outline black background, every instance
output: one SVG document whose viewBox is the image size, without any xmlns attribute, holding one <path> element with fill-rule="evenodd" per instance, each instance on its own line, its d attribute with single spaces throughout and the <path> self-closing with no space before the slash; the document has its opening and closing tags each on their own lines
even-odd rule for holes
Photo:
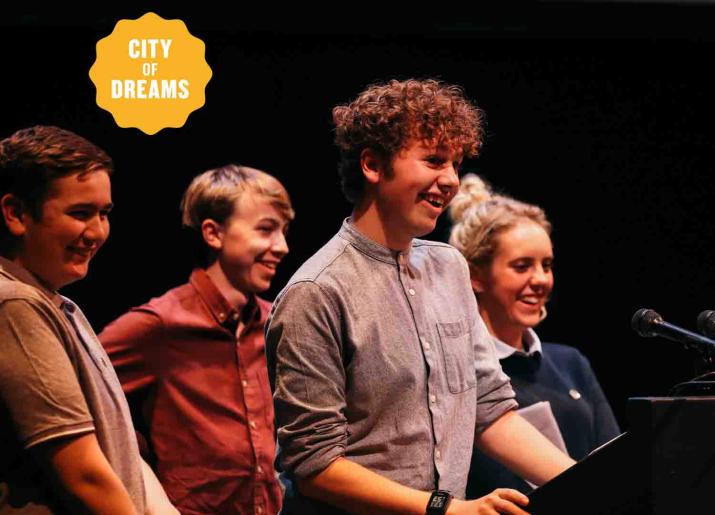
<svg viewBox="0 0 715 515">
<path fill-rule="evenodd" d="M 212 8 L 123 10 L 107 15 L 67 7 L 53 12 L 6 15 L 0 21 L 2 60 L 0 138 L 31 124 L 55 124 L 84 135 L 107 150 L 116 162 L 111 238 L 94 261 L 88 278 L 62 291 L 80 304 L 97 329 L 128 309 L 186 280 L 199 255 L 189 234 L 180 228 L 179 198 L 192 177 L 200 172 L 232 161 L 260 168 L 279 176 L 291 194 L 298 215 L 288 235 L 291 250 L 266 297 L 271 299 L 299 265 L 334 234 L 351 207 L 340 195 L 331 130 L 331 106 L 351 99 L 369 83 L 391 78 L 436 77 L 461 85 L 487 115 L 487 138 L 481 156 L 465 165 L 511 195 L 544 207 L 554 226 L 556 285 L 547 320 L 538 329 L 543 340 L 573 344 L 589 357 L 621 424 L 625 425 L 625 401 L 629 396 L 664 395 L 672 385 L 693 376 L 693 356 L 672 342 L 638 337 L 629 327 L 630 316 L 640 307 L 652 307 L 673 323 L 692 328 L 701 309 L 715 309 L 711 255 L 715 238 L 713 230 L 714 102 L 715 6 L 696 3 L 558 3 L 510 4 L 499 12 L 475 6 L 465 11 L 447 4 L 418 8 L 416 4 L 390 12 L 375 4 L 345 4 L 351 14 L 302 7 L 229 11 Z M 109 34 L 120 18 L 137 18 L 148 11 L 185 21 L 191 33 L 203 40 L 213 76 L 206 89 L 206 106 L 191 114 L 183 129 L 165 129 L 153 136 L 116 126 L 110 114 L 97 107 L 88 71 L 95 59 L 95 42 Z M 444 239 L 449 227 L 442 219 L 433 238 Z"/>
</svg>

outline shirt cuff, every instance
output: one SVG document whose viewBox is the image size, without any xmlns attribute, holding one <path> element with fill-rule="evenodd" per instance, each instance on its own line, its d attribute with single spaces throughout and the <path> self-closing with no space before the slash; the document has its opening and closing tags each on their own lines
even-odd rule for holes
<svg viewBox="0 0 715 515">
<path fill-rule="evenodd" d="M 478 406 L 477 413 L 476 434 L 480 434 L 495 421 L 509 411 L 518 408 L 518 404 L 514 398 L 508 398 L 485 406 Z M 511 388 L 507 385 L 506 389 L 511 390 Z"/>
</svg>

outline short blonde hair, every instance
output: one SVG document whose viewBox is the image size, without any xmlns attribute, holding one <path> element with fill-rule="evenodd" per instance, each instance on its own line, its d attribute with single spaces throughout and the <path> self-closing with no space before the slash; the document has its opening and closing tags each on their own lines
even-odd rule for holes
<svg viewBox="0 0 715 515">
<path fill-rule="evenodd" d="M 278 179 L 262 171 L 253 168 L 231 164 L 207 171 L 194 178 L 184 194 L 181 202 L 182 220 L 183 225 L 200 231 L 203 220 L 210 219 L 222 224 L 233 214 L 236 201 L 246 193 L 262 195 L 271 199 L 272 203 L 286 220 L 293 220 L 295 214 L 288 193 Z"/>
<path fill-rule="evenodd" d="M 480 266 L 489 264 L 495 255 L 497 248 L 497 236 L 524 220 L 529 220 L 539 225 L 550 235 L 551 225 L 540 207 L 522 202 L 504 195 L 494 194 L 489 186 L 477 175 L 467 174 L 461 180 L 460 190 L 450 204 L 449 211 L 454 224 L 450 236 L 449 243 L 460 251 L 471 265 Z"/>
</svg>

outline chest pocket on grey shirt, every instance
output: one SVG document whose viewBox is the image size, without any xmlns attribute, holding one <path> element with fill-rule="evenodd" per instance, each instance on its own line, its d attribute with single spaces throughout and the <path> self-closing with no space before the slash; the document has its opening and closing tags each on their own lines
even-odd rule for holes
<svg viewBox="0 0 715 515">
<path fill-rule="evenodd" d="M 460 321 L 452 323 L 438 323 L 437 327 L 444 360 L 448 386 L 451 393 L 461 393 L 476 386 L 476 375 L 474 353 L 467 321 Z"/>
</svg>

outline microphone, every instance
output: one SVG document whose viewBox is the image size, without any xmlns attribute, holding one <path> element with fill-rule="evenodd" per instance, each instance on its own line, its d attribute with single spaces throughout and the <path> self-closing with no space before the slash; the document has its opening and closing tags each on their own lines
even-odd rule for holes
<svg viewBox="0 0 715 515">
<path fill-rule="evenodd" d="M 683 344 L 685 347 L 696 350 L 708 356 L 715 351 L 715 342 L 709 338 L 674 325 L 664 321 L 660 315 L 653 310 L 649 309 L 640 309 L 632 316 L 631 325 L 633 330 L 643 337 L 652 337 L 659 336 Z M 715 314 L 715 312 L 708 312 Z"/>
<path fill-rule="evenodd" d="M 697 320 L 697 325 L 700 333 L 709 338 L 715 338 L 715 311 L 711 310 L 705 310 L 698 315 Z"/>
</svg>

